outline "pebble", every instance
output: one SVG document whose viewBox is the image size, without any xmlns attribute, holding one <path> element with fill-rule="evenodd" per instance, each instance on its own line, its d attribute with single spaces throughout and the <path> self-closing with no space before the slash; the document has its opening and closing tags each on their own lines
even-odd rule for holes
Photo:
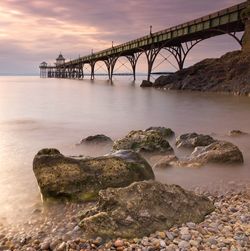
<svg viewBox="0 0 250 251">
<path fill-rule="evenodd" d="M 250 216 L 249 212 L 250 204 L 249 190 L 248 193 L 220 195 L 212 198 L 216 207 L 215 211 L 205 217 L 204 221 L 200 223 L 187 222 L 181 226 L 176 226 L 164 231 L 158 231 L 142 238 L 136 238 L 132 240 L 117 239 L 112 241 L 107 241 L 99 237 L 91 240 L 83 238 L 84 234 L 78 225 L 78 220 L 76 216 L 87 205 L 74 205 L 68 204 L 59 210 L 51 208 L 42 210 L 38 218 L 37 214 L 32 214 L 31 219 L 28 219 L 26 224 L 16 226 L 16 228 L 7 227 L 0 224 L 0 250 L 12 251 L 35 251 L 39 250 L 72 251 L 85 251 L 96 250 L 103 251 L 107 250 L 128 251 L 184 251 L 188 250 L 192 251 L 209 250 L 232 251 L 246 251 L 250 250 Z"/>
<path fill-rule="evenodd" d="M 190 244 L 189 246 L 189 243 L 186 241 L 183 240 L 179 242 L 178 247 L 181 249 L 185 249 L 189 248 Z"/>
</svg>

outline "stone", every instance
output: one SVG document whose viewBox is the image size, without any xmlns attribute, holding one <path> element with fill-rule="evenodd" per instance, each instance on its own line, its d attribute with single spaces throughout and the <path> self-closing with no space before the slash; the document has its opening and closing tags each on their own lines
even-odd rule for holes
<svg viewBox="0 0 250 251">
<path fill-rule="evenodd" d="M 190 245 L 188 245 L 190 244 L 186 241 L 183 240 L 179 242 L 178 247 L 183 250 L 183 249 L 186 250 L 188 249 Z"/>
<path fill-rule="evenodd" d="M 45 240 L 44 242 L 40 244 L 40 249 L 42 250 L 46 250 L 50 248 L 50 241 L 49 240 Z"/>
<path fill-rule="evenodd" d="M 133 150 L 140 153 L 168 153 L 166 152 L 172 153 L 173 149 L 170 145 L 167 139 L 171 134 L 172 136 L 172 130 L 168 128 L 162 129 L 156 128 L 158 129 L 154 129 L 140 130 L 132 131 L 127 135 L 125 137 L 114 142 L 113 149 L 114 151 L 119 150 Z"/>
<path fill-rule="evenodd" d="M 80 144 L 104 144 L 113 143 L 113 140 L 109 137 L 105 135 L 101 134 L 96 134 L 98 135 L 89 136 L 83 139 L 82 140 Z"/>
<path fill-rule="evenodd" d="M 33 163 L 33 169 L 44 200 L 54 200 L 87 201 L 96 200 L 98 196 L 98 192 L 102 189 L 110 187 L 120 187 L 127 186 L 135 181 L 154 179 L 154 174 L 150 165 L 137 153 L 130 151 L 119 151 L 106 156 L 86 158 L 74 158 L 66 157 L 57 150 L 41 150 L 35 157 Z"/>
<path fill-rule="evenodd" d="M 118 247 L 122 247 L 124 244 L 123 240 L 118 239 L 114 242 L 114 246 L 117 248 Z"/>
<path fill-rule="evenodd" d="M 229 131 L 228 135 L 231 136 L 238 136 L 247 135 L 247 133 L 240 130 L 233 130 Z"/>
<path fill-rule="evenodd" d="M 188 159 L 188 161 L 196 163 L 200 163 L 202 165 L 208 163 L 230 164 L 237 163 L 243 163 L 243 157 L 242 153 L 237 146 L 229 142 L 223 141 L 217 141 L 205 147 L 196 147 Z"/>
<path fill-rule="evenodd" d="M 211 58 L 203 60 L 194 65 L 176 72 L 173 74 L 165 76 L 161 76 L 155 80 L 152 87 L 158 88 L 162 88 L 166 90 L 184 90 L 218 92 L 232 93 L 238 95 L 250 95 L 250 52 L 250 42 L 245 42 L 244 51 L 235 51 L 227 53 L 219 58 Z M 250 20 L 247 21 L 248 27 L 246 34 L 250 37 Z M 244 41 L 250 41 L 250 39 L 246 39 L 246 35 Z"/>
<path fill-rule="evenodd" d="M 58 246 L 57 251 L 62 251 L 66 250 L 66 244 L 67 243 L 63 242 Z"/>
<path fill-rule="evenodd" d="M 152 87 L 153 85 L 153 83 L 151 81 L 143 80 L 140 86 L 141 87 Z"/>
<path fill-rule="evenodd" d="M 207 214 L 211 213 L 214 209 L 212 202 L 204 196 L 198 196 L 191 192 L 187 191 L 176 185 L 166 185 L 152 180 L 148 181 L 135 182 L 127 187 L 121 188 L 110 188 L 99 191 L 99 199 L 97 205 L 85 213 L 79 225 L 89 237 L 99 236 L 111 238 L 121 237 L 122 238 L 132 238 L 145 236 L 157 231 L 168 229 L 174 225 L 180 225 L 184 223 L 192 221 L 196 223 L 201 222 Z M 135 220 L 128 225 L 125 220 L 128 215 Z M 170 234 L 166 233 L 168 239 Z"/>
<path fill-rule="evenodd" d="M 188 134 L 183 134 L 179 136 L 176 140 L 176 145 L 178 148 L 183 147 L 190 148 L 194 148 L 198 146 L 207 146 L 216 141 L 211 136 L 207 135 L 200 134 L 194 133 L 186 133 Z"/>
<path fill-rule="evenodd" d="M 178 159 L 175 155 L 171 154 L 169 155 L 167 155 L 162 158 L 157 162 L 156 163 L 153 167 L 153 169 L 162 169 L 173 166 L 178 165 Z"/>
</svg>

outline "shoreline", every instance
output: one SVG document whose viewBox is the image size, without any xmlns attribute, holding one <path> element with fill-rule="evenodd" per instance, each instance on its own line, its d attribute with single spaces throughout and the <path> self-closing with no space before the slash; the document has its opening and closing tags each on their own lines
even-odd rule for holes
<svg viewBox="0 0 250 251">
<path fill-rule="evenodd" d="M 194 251 L 199 250 L 238 250 L 247 251 L 250 247 L 250 228 L 249 230 L 250 218 L 249 212 L 250 204 L 250 186 L 249 186 L 236 193 L 228 190 L 224 195 L 216 196 L 205 194 L 209 199 L 213 201 L 216 208 L 215 211 L 205 217 L 205 220 L 198 224 L 192 223 L 187 223 L 180 226 L 175 226 L 167 230 L 158 231 L 142 238 L 135 238 L 132 240 L 121 239 L 105 240 L 100 237 L 93 239 L 88 239 L 77 225 L 78 219 L 76 215 L 82 210 L 95 204 L 96 203 L 71 204 L 71 203 L 52 205 L 48 207 L 40 208 L 36 208 L 30 218 L 25 224 L 14 226 L 0 226 L 0 244 L 1 250 L 25 250 L 29 251 L 42 250 L 55 250 L 59 251 L 68 250 L 165 250 L 190 250 Z"/>
<path fill-rule="evenodd" d="M 157 89 L 170 90 L 193 91 L 217 93 L 227 93 L 242 96 L 250 96 L 250 53 L 242 51 L 233 51 L 225 54 L 219 58 L 207 58 L 191 66 L 178 71 L 169 75 L 163 75 L 157 78 L 154 83 L 144 80 L 141 85 L 141 87 L 152 87 Z"/>
</svg>

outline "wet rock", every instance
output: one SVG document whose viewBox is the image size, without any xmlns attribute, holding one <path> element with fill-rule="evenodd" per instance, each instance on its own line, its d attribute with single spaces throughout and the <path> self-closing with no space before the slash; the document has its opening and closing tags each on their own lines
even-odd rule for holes
<svg viewBox="0 0 250 251">
<path fill-rule="evenodd" d="M 153 87 L 159 88 L 179 90 L 207 91 L 212 92 L 227 92 L 239 95 L 250 95 L 250 53 L 244 53 L 241 51 L 233 51 L 226 54 L 219 58 L 213 59 L 206 59 L 192 66 L 179 71 L 173 74 L 165 76 L 161 76 L 154 81 Z"/>
<path fill-rule="evenodd" d="M 154 168 L 158 169 L 162 169 L 167 168 L 173 166 L 178 166 L 178 158 L 174 155 L 170 154 L 172 155 L 167 155 L 160 159 L 153 167 L 154 170 Z"/>
<path fill-rule="evenodd" d="M 134 152 L 130 151 L 114 153 L 110 155 L 92 158 L 84 158 L 80 159 L 67 157 L 63 156 L 58 150 L 54 151 L 42 150 L 35 157 L 33 163 L 33 169 L 44 200 L 57 199 L 61 200 L 82 201 L 94 200 L 97 198 L 99 190 L 111 187 L 120 187 L 127 186 L 135 181 L 154 179 L 154 175 L 151 167 L 141 156 Z"/>
<path fill-rule="evenodd" d="M 140 86 L 141 87 L 152 87 L 153 85 L 153 83 L 151 81 L 143 80 Z"/>
<path fill-rule="evenodd" d="M 180 225 L 180 224 L 192 221 L 197 223 L 203 220 L 205 216 L 214 210 L 213 204 L 205 196 L 198 196 L 191 192 L 187 191 L 176 185 L 165 185 L 155 181 L 143 181 L 141 182 L 136 182 L 125 188 L 110 188 L 99 191 L 99 200 L 97 206 L 84 213 L 83 219 L 79 224 L 88 236 L 101 236 L 110 238 L 114 237 L 131 238 L 144 236 L 156 231 L 160 231 L 169 228 L 175 224 Z M 130 224 L 126 224 L 125 219 L 129 216 L 134 219 Z"/>
<path fill-rule="evenodd" d="M 145 130 L 146 132 L 149 131 L 156 131 L 160 133 L 163 137 L 170 138 L 174 136 L 175 135 L 174 131 L 170 128 L 162 127 L 156 127 L 152 126 L 154 127 L 150 127 Z"/>
<path fill-rule="evenodd" d="M 126 136 L 125 137 L 114 142 L 113 149 L 114 150 L 118 150 L 122 149 L 127 150 L 131 150 L 131 149 L 137 152 L 158 153 L 174 152 L 172 148 L 167 140 L 167 138 L 171 136 L 172 134 L 172 130 L 167 128 L 160 128 L 158 127 L 154 129 L 152 128 L 148 128 L 148 129 L 143 131 L 143 130 L 132 131 Z"/>
<path fill-rule="evenodd" d="M 231 163 L 243 163 L 243 156 L 241 152 L 238 147 L 233 144 L 229 142 L 223 141 L 218 141 L 204 147 L 196 147 L 189 158 L 189 161 L 195 163 L 199 163 L 202 165 L 208 163 L 233 164 Z"/>
<path fill-rule="evenodd" d="M 228 132 L 228 135 L 231 136 L 238 136 L 247 135 L 247 133 L 239 130 L 232 130 Z"/>
<path fill-rule="evenodd" d="M 179 147 L 194 148 L 198 146 L 207 146 L 216 141 L 211 136 L 207 135 L 200 134 L 194 133 L 189 133 L 179 136 L 176 140 L 176 144 L 179 149 Z"/>
<path fill-rule="evenodd" d="M 81 144 L 98 144 L 111 143 L 114 141 L 111 138 L 105 135 L 101 134 L 96 134 L 98 135 L 89 136 L 85 138 L 81 141 Z"/>
</svg>

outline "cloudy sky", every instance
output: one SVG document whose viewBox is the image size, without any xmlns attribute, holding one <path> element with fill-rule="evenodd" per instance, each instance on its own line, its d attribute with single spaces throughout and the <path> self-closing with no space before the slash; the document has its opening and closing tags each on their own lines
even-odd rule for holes
<svg viewBox="0 0 250 251">
<path fill-rule="evenodd" d="M 111 40 L 116 45 L 149 33 L 149 26 L 153 25 L 153 32 L 182 23 L 243 1 L 243 0 L 153 0 L 125 0 L 123 1 L 113 0 L 0 0 L 0 74 L 33 74 L 38 72 L 38 66 L 41 61 L 45 60 L 52 63 L 60 50 L 67 59 L 78 57 L 80 55 L 90 54 L 91 50 L 97 51 L 111 46 Z M 227 51 L 240 48 L 229 36 L 220 36 L 203 42 L 190 53 L 186 65 L 189 65 L 208 56 L 213 57 L 219 56 Z"/>
</svg>

